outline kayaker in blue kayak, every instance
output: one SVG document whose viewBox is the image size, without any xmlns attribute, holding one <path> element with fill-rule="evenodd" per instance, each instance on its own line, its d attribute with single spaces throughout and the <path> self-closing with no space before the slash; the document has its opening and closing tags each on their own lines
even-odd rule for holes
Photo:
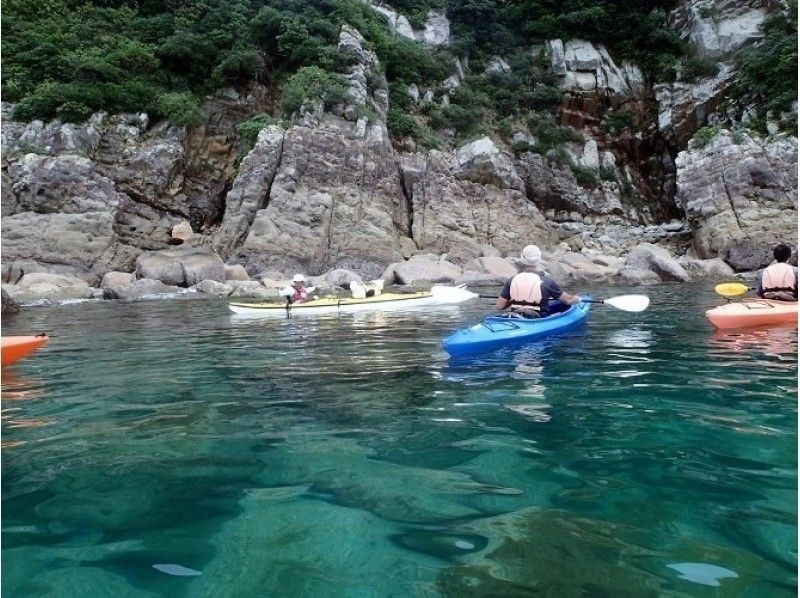
<svg viewBox="0 0 800 598">
<path fill-rule="evenodd" d="M 541 263 L 542 257 L 541 251 L 537 245 L 529 245 L 522 250 L 521 257 L 515 260 L 519 273 L 508 280 L 501 291 L 495 305 L 498 310 L 510 309 L 512 313 L 521 317 L 532 318 L 543 317 L 560 311 L 568 306 L 580 302 L 580 297 L 564 292 L 553 278 L 546 272 Z M 553 308 L 550 304 L 550 300 L 558 300 L 563 305 Z"/>
</svg>

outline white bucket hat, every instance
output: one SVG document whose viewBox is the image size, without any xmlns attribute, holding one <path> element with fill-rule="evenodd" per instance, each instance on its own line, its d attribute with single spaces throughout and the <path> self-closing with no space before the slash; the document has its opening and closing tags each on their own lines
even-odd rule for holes
<svg viewBox="0 0 800 598">
<path fill-rule="evenodd" d="M 306 282 L 306 281 L 305 277 L 301 274 L 295 274 L 292 280 L 294 282 Z"/>
<path fill-rule="evenodd" d="M 536 267 L 541 265 L 542 255 L 540 248 L 535 245 L 527 245 L 522 251 L 520 257 L 515 260 L 517 265 L 523 267 Z"/>
</svg>

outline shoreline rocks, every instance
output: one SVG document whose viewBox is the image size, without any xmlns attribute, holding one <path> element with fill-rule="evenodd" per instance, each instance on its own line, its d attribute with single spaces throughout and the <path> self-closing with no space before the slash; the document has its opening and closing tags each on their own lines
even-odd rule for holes
<svg viewBox="0 0 800 598">
<path fill-rule="evenodd" d="M 136 272 L 108 271 L 96 288 L 79 278 L 47 273 L 25 273 L 16 284 L 3 284 L 3 305 L 43 305 L 68 301 L 98 299 L 129 301 L 182 297 L 192 293 L 195 297 L 243 299 L 266 301 L 277 300 L 281 289 L 291 284 L 290 278 L 267 270 L 253 281 L 240 264 L 224 264 L 219 257 L 207 248 L 182 248 L 148 254 Z M 567 289 L 576 284 L 607 284 L 629 286 L 646 286 L 665 282 L 722 281 L 754 278 L 754 271 L 737 272 L 721 258 L 699 259 L 691 252 L 676 257 L 664 247 L 644 242 L 622 256 L 606 255 L 590 249 L 577 252 L 561 245 L 543 253 L 543 265 L 547 272 Z M 428 289 L 435 284 L 465 285 L 477 288 L 498 287 L 517 272 L 514 256 L 501 257 L 490 245 L 482 250 L 488 254 L 471 260 L 461 266 L 449 260 L 447 255 L 418 252 L 406 260 L 389 264 L 383 273 L 384 289 L 405 292 Z M 350 281 L 364 282 L 369 279 L 352 270 L 336 268 L 316 276 L 306 275 L 318 296 L 334 294 L 348 297 Z M 216 278 L 200 278 L 204 272 L 211 272 Z"/>
</svg>

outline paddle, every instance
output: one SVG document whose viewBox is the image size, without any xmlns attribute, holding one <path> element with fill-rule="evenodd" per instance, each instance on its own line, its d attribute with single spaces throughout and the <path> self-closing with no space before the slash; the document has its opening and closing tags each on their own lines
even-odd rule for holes
<svg viewBox="0 0 800 598">
<path fill-rule="evenodd" d="M 633 312 L 642 312 L 648 308 L 650 301 L 649 297 L 645 295 L 630 294 L 611 297 L 606 299 L 602 299 L 580 300 L 585 303 L 602 304 L 610 305 L 622 311 Z M 478 297 L 483 298 L 497 299 L 498 295 L 484 295 L 482 294 Z"/>
<path fill-rule="evenodd" d="M 749 287 L 741 283 L 722 283 L 714 286 L 714 291 L 718 294 L 724 297 L 736 297 L 754 289 L 753 287 Z"/>
</svg>

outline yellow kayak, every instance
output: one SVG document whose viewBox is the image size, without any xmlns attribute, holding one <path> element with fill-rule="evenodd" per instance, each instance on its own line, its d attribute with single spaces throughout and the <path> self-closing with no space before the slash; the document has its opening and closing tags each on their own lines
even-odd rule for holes
<svg viewBox="0 0 800 598">
<path fill-rule="evenodd" d="M 402 293 L 383 293 L 376 296 L 359 299 L 348 297 L 325 297 L 291 305 L 274 302 L 255 303 L 241 302 L 231 302 L 227 305 L 231 311 L 239 315 L 280 316 L 289 313 L 309 313 L 313 314 L 340 313 L 367 311 L 396 311 L 424 306 L 456 304 L 478 296 L 460 287 L 434 286 L 430 292 Z"/>
</svg>

